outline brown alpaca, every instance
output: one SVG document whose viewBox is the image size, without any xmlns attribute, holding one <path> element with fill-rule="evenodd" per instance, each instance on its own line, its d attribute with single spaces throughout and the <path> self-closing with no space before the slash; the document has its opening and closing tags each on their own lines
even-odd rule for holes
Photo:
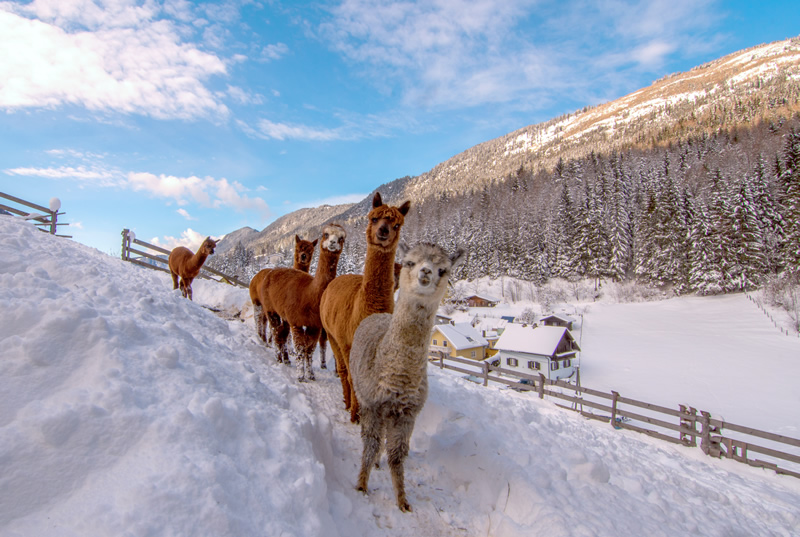
<svg viewBox="0 0 800 537">
<path fill-rule="evenodd" d="M 349 371 L 349 358 L 355 331 L 362 320 L 375 313 L 392 313 L 394 305 L 395 273 L 395 256 L 404 219 L 410 208 L 410 202 L 406 201 L 399 208 L 383 204 L 380 194 L 376 193 L 373 199 L 373 208 L 368 215 L 366 233 L 367 251 L 363 275 L 348 274 L 337 277 L 323 293 L 320 310 L 323 327 L 327 333 L 331 348 L 336 359 L 337 370 L 341 379 L 345 406 L 350 412 L 352 422 L 358 422 L 359 408 Z"/>
<path fill-rule="evenodd" d="M 272 269 L 267 268 L 260 271 L 252 278 L 249 287 L 250 298 L 254 308 L 254 317 L 257 334 L 265 343 L 269 344 L 266 332 L 266 318 L 263 312 L 262 299 L 259 295 L 259 290 L 261 283 L 266 276 Z M 295 234 L 295 244 L 293 268 L 304 272 L 308 272 L 312 261 L 313 255 L 318 239 L 311 241 L 305 241 Z"/>
<path fill-rule="evenodd" d="M 191 286 L 193 279 L 197 277 L 208 255 L 213 254 L 217 242 L 207 237 L 200 246 L 196 253 L 193 254 L 188 248 L 181 246 L 174 248 L 169 255 L 168 262 L 169 269 L 174 285 L 173 289 L 180 288 L 183 296 L 192 300 L 192 290 Z"/>
<path fill-rule="evenodd" d="M 335 277 L 346 234 L 345 229 L 335 223 L 324 227 L 320 248 L 320 255 L 316 272 L 313 277 L 307 273 L 294 269 L 283 268 L 273 269 L 265 278 L 262 285 L 268 298 L 264 302 L 263 307 L 273 333 L 273 340 L 277 348 L 277 360 L 288 364 L 287 341 L 290 332 L 298 354 L 297 365 L 298 381 L 315 380 L 312 365 L 312 356 L 322 329 L 320 317 L 320 301 L 323 293 L 329 284 Z"/>
</svg>

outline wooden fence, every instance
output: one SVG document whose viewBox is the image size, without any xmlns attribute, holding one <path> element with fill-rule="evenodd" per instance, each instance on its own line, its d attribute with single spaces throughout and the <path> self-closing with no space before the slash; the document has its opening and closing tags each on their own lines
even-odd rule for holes
<svg viewBox="0 0 800 537">
<path fill-rule="evenodd" d="M 122 234 L 122 245 L 121 256 L 123 260 L 145 267 L 169 273 L 167 258 L 170 253 L 170 251 L 155 245 L 136 239 L 134 235 L 127 229 L 123 229 Z M 198 277 L 212 280 L 248 288 L 249 284 L 244 283 L 233 276 L 227 275 L 210 267 L 204 265 Z M 159 263 L 158 265 L 145 262 L 132 257 L 131 254 L 137 255 L 142 257 Z M 164 254 L 164 256 L 159 256 L 152 253 L 134 248 L 132 245 L 137 245 L 158 253 Z"/>
<path fill-rule="evenodd" d="M 730 458 L 753 466 L 768 468 L 778 473 L 800 478 L 800 440 L 731 423 L 712 417 L 710 413 L 680 404 L 677 410 L 624 397 L 615 391 L 607 393 L 560 380 L 554 381 L 545 378 L 543 374 L 533 376 L 491 365 L 488 361 L 479 362 L 474 360 L 452 357 L 441 351 L 433 351 L 430 357 L 440 368 L 453 370 L 468 375 L 470 379 L 486 386 L 491 382 L 502 384 L 517 390 L 536 392 L 540 398 L 551 397 L 567 403 L 555 403 L 563 408 L 575 411 L 586 417 L 610 423 L 616 429 L 628 429 L 676 444 L 695 447 L 699 444 L 703 452 L 709 456 Z"/>
<path fill-rule="evenodd" d="M 57 217 L 66 213 L 58 212 L 59 206 L 55 210 L 33 203 L 29 202 L 8 194 L 0 192 L 0 197 L 19 205 L 38 211 L 43 214 L 30 213 L 30 211 L 24 211 L 17 208 L 0 203 L 0 208 L 14 215 L 26 218 L 32 221 L 40 230 L 60 237 L 73 238 L 68 235 L 57 235 L 57 230 L 58 226 L 65 226 L 69 223 L 57 223 Z"/>
</svg>

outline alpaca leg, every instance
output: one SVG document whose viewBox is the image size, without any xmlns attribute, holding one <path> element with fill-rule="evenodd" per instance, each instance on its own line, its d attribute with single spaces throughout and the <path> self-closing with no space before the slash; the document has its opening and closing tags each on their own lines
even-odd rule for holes
<svg viewBox="0 0 800 537">
<path fill-rule="evenodd" d="M 364 410 L 361 423 L 361 433 L 363 448 L 361 468 L 358 477 L 357 490 L 366 493 L 368 492 L 368 483 L 371 470 L 376 463 L 380 454 L 381 434 L 381 424 L 377 413 L 372 408 Z"/>
<path fill-rule="evenodd" d="M 265 321 L 263 313 L 263 307 L 259 304 L 254 304 L 254 318 L 256 330 L 258 336 L 262 341 L 266 342 L 265 333 Z"/>
<path fill-rule="evenodd" d="M 191 301 L 192 299 L 193 301 L 193 296 L 191 284 L 193 282 L 189 281 L 188 281 L 186 285 L 187 298 Z"/>
<path fill-rule="evenodd" d="M 387 428 L 387 448 L 388 462 L 395 492 L 397 504 L 400 510 L 404 512 L 408 512 L 412 511 L 411 507 L 407 500 L 404 485 L 404 461 L 407 457 L 409 452 L 409 443 L 410 437 L 414 424 L 414 417 L 410 417 L 406 414 L 401 414 L 391 418 Z"/>
<path fill-rule="evenodd" d="M 281 321 L 278 331 L 274 335 L 274 339 L 275 345 L 278 349 L 279 361 L 287 365 L 291 365 L 291 363 L 287 349 L 290 330 L 288 323 Z"/>
<path fill-rule="evenodd" d="M 326 362 L 327 334 L 325 330 L 321 330 L 319 339 L 320 359 L 320 369 L 327 369 Z"/>
<path fill-rule="evenodd" d="M 335 339 L 328 335 L 331 350 L 334 356 L 338 375 L 342 384 L 343 400 L 346 409 L 349 409 L 350 405 L 349 392 L 349 388 L 347 382 L 347 373 L 341 358 L 341 351 Z"/>
<path fill-rule="evenodd" d="M 170 269 L 170 273 L 173 283 L 173 290 L 177 289 L 179 288 L 178 275 Z"/>
<path fill-rule="evenodd" d="M 360 414 L 360 410 L 359 405 L 354 388 L 353 389 L 352 378 L 348 375 L 348 385 L 350 392 L 350 405 L 351 423 L 359 423 Z"/>
</svg>

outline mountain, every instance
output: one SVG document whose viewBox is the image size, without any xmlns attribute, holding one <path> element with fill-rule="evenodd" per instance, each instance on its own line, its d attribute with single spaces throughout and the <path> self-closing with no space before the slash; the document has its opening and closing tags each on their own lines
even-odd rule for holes
<svg viewBox="0 0 800 537">
<path fill-rule="evenodd" d="M 395 204 L 410 198 L 416 207 L 440 199 L 474 194 L 493 187 L 524 170 L 531 176 L 540 173 L 554 173 L 559 178 L 566 163 L 601 155 L 634 151 L 651 151 L 695 138 L 714 136 L 722 132 L 746 131 L 761 125 L 781 125 L 800 111 L 800 37 L 750 48 L 697 67 L 687 72 L 667 76 L 646 87 L 614 101 L 522 128 L 506 135 L 474 146 L 416 177 L 405 177 L 378 187 L 385 201 Z M 257 235 L 249 235 L 244 245 L 259 253 L 290 247 L 293 234 L 316 233 L 323 223 L 333 220 L 353 226 L 367 214 L 373 193 L 361 202 L 351 205 L 300 210 L 281 217 Z M 552 187 L 538 203 L 545 207 L 554 194 Z M 711 164 L 706 162 L 694 169 L 698 170 Z M 767 153 L 774 151 L 771 146 L 766 148 Z"/>
<path fill-rule="evenodd" d="M 258 230 L 250 227 L 244 227 L 223 236 L 217 243 L 216 254 L 223 254 L 233 249 L 237 243 L 241 242 L 241 243 L 246 244 L 250 242 L 253 238 L 259 234 Z"/>
</svg>

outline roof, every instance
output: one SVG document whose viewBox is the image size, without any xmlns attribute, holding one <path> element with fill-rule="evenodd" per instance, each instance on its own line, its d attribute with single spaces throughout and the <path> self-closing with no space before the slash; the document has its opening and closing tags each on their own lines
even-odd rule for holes
<svg viewBox="0 0 800 537">
<path fill-rule="evenodd" d="M 552 356 L 556 350 L 561 340 L 565 337 L 572 339 L 571 335 L 565 327 L 545 326 L 540 326 L 536 328 L 518 324 L 508 324 L 494 347 L 501 351 L 517 352 L 547 356 Z"/>
<path fill-rule="evenodd" d="M 456 350 L 461 350 L 484 346 L 488 346 L 488 341 L 476 330 L 468 323 L 459 323 L 454 325 L 445 324 L 443 325 L 435 325 L 434 328 L 440 331 Z"/>
<path fill-rule="evenodd" d="M 479 298 L 485 300 L 489 302 L 500 302 L 501 299 L 489 295 L 481 294 L 471 294 L 464 298 L 468 301 L 471 298 Z"/>
<path fill-rule="evenodd" d="M 478 317 L 472 321 L 474 328 L 480 332 L 486 331 L 487 333 L 491 331 L 497 332 L 503 329 L 508 323 L 508 321 L 502 318 L 488 317 Z"/>
<path fill-rule="evenodd" d="M 575 320 L 565 315 L 561 314 L 552 314 L 541 318 L 540 321 L 544 321 L 550 319 L 558 320 L 569 323 L 573 323 L 576 321 Z"/>
</svg>

